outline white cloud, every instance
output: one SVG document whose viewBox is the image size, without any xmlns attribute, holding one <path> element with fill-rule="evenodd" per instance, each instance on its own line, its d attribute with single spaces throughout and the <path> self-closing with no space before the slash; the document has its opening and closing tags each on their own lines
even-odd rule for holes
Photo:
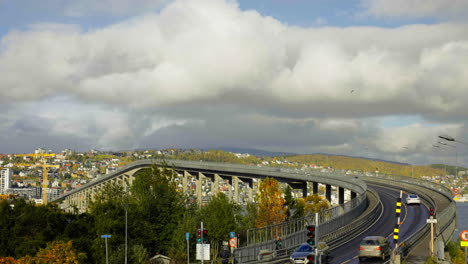
<svg viewBox="0 0 468 264">
<path fill-rule="evenodd" d="M 306 113 L 322 108 L 324 104 L 338 106 L 328 114 L 339 116 L 344 114 L 343 107 L 352 108 L 354 114 L 367 115 L 370 106 L 380 105 L 387 114 L 434 112 L 466 114 L 460 107 L 468 97 L 463 88 L 467 80 L 467 61 L 458 59 L 468 55 L 468 29 L 465 25 L 446 24 L 427 26 L 418 25 L 392 29 L 363 27 L 341 28 L 330 27 L 309 29 L 288 27 L 271 18 L 261 17 L 257 12 L 241 12 L 235 3 L 213 0 L 194 1 L 180 0 L 169 5 L 158 14 L 137 18 L 94 31 L 83 32 L 76 28 L 58 25 L 36 26 L 27 31 L 10 33 L 2 39 L 0 49 L 0 74 L 7 77 L 0 79 L 0 90 L 3 100 L 34 100 L 41 97 L 65 94 L 86 100 L 109 104 L 119 104 L 140 108 L 181 105 L 187 103 L 204 103 L 222 101 L 234 103 L 262 104 L 259 99 L 281 102 L 283 107 Z M 453 99 L 449 105 L 444 103 L 445 98 Z M 394 109 L 394 104 L 402 104 Z"/>
<path fill-rule="evenodd" d="M 383 153 L 398 153 L 404 145 L 426 152 L 422 144 L 444 129 L 459 129 L 468 117 L 464 105 L 467 100 L 468 64 L 468 27 L 464 24 L 409 25 L 397 28 L 362 27 L 328 27 L 306 28 L 290 27 L 269 17 L 263 17 L 254 11 L 241 11 L 234 1 L 212 0 L 175 0 L 157 13 L 151 13 L 88 32 L 74 25 L 50 24 L 36 24 L 22 31 L 12 31 L 0 39 L 0 103 L 17 109 L 2 125 L 3 132 L 21 128 L 24 133 L 26 122 L 36 117 L 46 121 L 53 135 L 66 135 L 63 141 L 85 138 L 96 147 L 114 149 L 144 146 L 164 139 L 169 144 L 198 143 L 199 147 L 229 145 L 310 152 L 328 150 L 352 154 L 358 144 L 374 138 L 372 151 Z M 370 126 L 357 120 L 372 117 L 376 119 L 393 115 L 421 116 L 421 120 L 437 119 L 441 123 L 429 128 L 422 124 L 381 130 L 378 125 Z M 18 104 L 42 106 L 45 98 L 64 98 L 67 102 L 53 102 L 54 106 L 25 116 Z M 126 6 L 125 2 L 115 2 L 119 6 Z M 148 5 L 160 3 L 147 1 Z"/>
<path fill-rule="evenodd" d="M 435 17 L 447 19 L 459 19 L 461 18 L 466 19 L 466 15 L 468 12 L 468 1 L 464 0 L 390 0 L 392 1 L 384 0 L 362 0 L 363 4 L 367 8 L 367 12 L 373 15 L 380 17 L 408 18 Z"/>
<path fill-rule="evenodd" d="M 380 151 L 388 153 L 397 153 L 408 152 L 412 153 L 431 152 L 433 147 L 432 145 L 437 143 L 438 136 L 444 134 L 453 134 L 457 135 L 461 133 L 464 128 L 463 124 L 451 124 L 435 126 L 430 126 L 420 123 L 416 123 L 405 126 L 382 129 L 372 140 L 374 146 Z"/>
</svg>

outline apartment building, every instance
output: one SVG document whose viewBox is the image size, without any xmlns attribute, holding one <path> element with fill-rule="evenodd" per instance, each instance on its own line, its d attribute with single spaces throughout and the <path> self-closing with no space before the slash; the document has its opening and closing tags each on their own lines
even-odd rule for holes
<svg viewBox="0 0 468 264">
<path fill-rule="evenodd" d="M 0 194 L 7 194 L 7 190 L 11 188 L 11 179 L 13 175 L 13 170 L 10 168 L 4 168 L 0 170 Z"/>
</svg>

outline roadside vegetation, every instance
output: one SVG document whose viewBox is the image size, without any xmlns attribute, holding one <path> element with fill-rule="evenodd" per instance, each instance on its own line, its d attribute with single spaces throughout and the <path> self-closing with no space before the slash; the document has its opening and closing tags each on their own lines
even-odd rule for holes
<svg viewBox="0 0 468 264">
<path fill-rule="evenodd" d="M 275 179 L 268 178 L 261 182 L 258 202 L 244 206 L 234 203 L 222 192 L 215 194 L 205 206 L 187 202 L 189 198 L 178 190 L 173 180 L 176 175 L 174 171 L 168 167 L 161 169 L 154 167 L 140 170 L 128 191 L 117 185 L 107 185 L 105 190 L 91 200 L 88 212 L 80 214 L 63 212 L 54 204 L 38 206 L 21 199 L 10 201 L 0 201 L 0 263 L 20 263 L 25 264 L 48 263 L 51 258 L 57 263 L 105 263 L 105 241 L 100 235 L 112 235 L 108 240 L 109 264 L 123 263 L 125 256 L 125 222 L 126 208 L 128 215 L 128 263 L 147 263 L 148 259 L 159 254 L 169 256 L 176 263 L 187 263 L 187 245 L 184 234 L 190 233 L 190 260 L 195 263 L 196 232 L 202 220 L 208 233 L 212 259 L 218 259 L 224 242 L 228 240 L 230 231 L 239 234 L 241 243 L 246 229 L 260 227 L 299 217 L 328 206 L 319 196 L 306 199 L 293 199 L 290 187 L 282 191 Z"/>
</svg>

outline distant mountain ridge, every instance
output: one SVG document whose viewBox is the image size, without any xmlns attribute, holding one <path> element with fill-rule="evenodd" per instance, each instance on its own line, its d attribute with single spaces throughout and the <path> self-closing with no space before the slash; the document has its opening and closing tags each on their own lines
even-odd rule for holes
<svg viewBox="0 0 468 264">
<path fill-rule="evenodd" d="M 250 154 L 256 156 L 262 156 L 275 157 L 284 156 L 299 155 L 299 154 L 287 152 L 277 152 L 255 149 L 237 148 L 235 147 L 220 147 L 216 149 L 222 150 L 228 152 L 238 153 L 245 154 Z"/>
<path fill-rule="evenodd" d="M 364 159 L 381 162 L 391 163 L 401 165 L 412 165 L 408 163 L 403 163 L 395 161 L 391 161 L 366 157 L 335 154 L 319 153 L 314 153 L 302 154 L 287 152 L 278 152 L 268 151 L 256 149 L 241 148 L 229 147 L 221 147 L 216 149 L 225 151 L 230 152 L 245 154 L 249 154 L 257 156 L 279 157 L 283 157 L 301 155 L 320 155 L 329 156 L 344 157 L 353 158 Z"/>
</svg>

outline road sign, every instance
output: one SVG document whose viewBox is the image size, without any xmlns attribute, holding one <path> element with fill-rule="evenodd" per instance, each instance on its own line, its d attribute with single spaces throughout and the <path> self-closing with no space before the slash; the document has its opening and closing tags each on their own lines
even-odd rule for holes
<svg viewBox="0 0 468 264">
<path fill-rule="evenodd" d="M 460 190 L 455 188 L 455 189 L 452 190 L 452 194 L 455 195 L 455 196 L 460 194 Z"/>
<path fill-rule="evenodd" d="M 468 241 L 460 241 L 460 246 L 464 247 L 468 247 Z"/>
<path fill-rule="evenodd" d="M 101 235 L 101 238 L 111 238 L 111 235 Z"/>
<path fill-rule="evenodd" d="M 229 242 L 229 246 L 234 248 L 237 247 L 237 238 L 235 237 L 231 238 L 230 238 Z"/>
<path fill-rule="evenodd" d="M 436 224 L 437 223 L 437 219 L 427 219 L 427 223 L 430 224 Z"/>
<path fill-rule="evenodd" d="M 210 244 L 196 244 L 196 258 L 197 260 L 201 260 L 202 258 L 202 246 L 203 248 L 203 260 L 210 260 Z"/>
<path fill-rule="evenodd" d="M 189 240 L 190 236 L 190 233 L 186 232 L 185 236 L 186 234 L 186 240 Z"/>
<path fill-rule="evenodd" d="M 466 241 L 468 241 L 468 230 L 463 230 L 465 231 L 461 231 L 460 236 L 461 240 Z"/>
<path fill-rule="evenodd" d="M 236 236 L 235 232 L 230 232 L 230 238 L 232 238 L 236 237 Z"/>
</svg>

